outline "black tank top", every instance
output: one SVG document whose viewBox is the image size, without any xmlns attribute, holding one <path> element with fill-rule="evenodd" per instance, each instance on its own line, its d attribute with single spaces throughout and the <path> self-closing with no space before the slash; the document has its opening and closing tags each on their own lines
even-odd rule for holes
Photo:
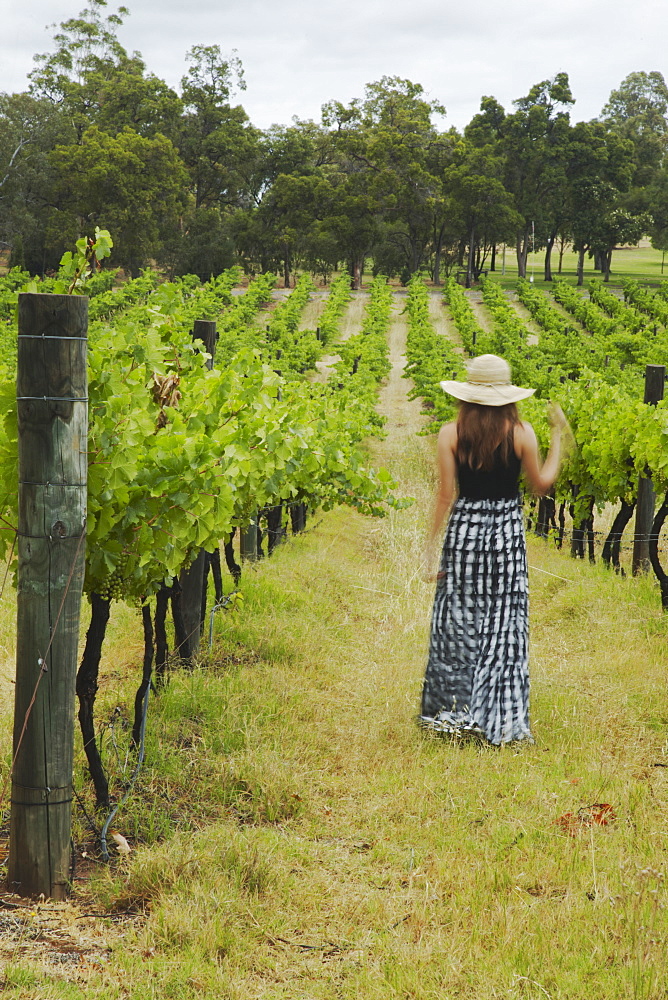
<svg viewBox="0 0 668 1000">
<path fill-rule="evenodd" d="M 521 462 L 516 454 L 511 440 L 509 459 L 508 464 L 504 464 L 501 453 L 502 444 L 495 450 L 493 466 L 489 471 L 477 470 L 457 462 L 457 472 L 460 497 L 471 499 L 514 499 L 518 494 Z"/>
</svg>

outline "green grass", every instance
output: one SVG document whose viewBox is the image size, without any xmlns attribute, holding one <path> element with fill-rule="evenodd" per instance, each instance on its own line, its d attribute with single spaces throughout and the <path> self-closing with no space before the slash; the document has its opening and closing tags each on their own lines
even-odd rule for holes
<svg viewBox="0 0 668 1000">
<path fill-rule="evenodd" d="M 663 252 L 644 246 L 618 249 L 613 252 L 610 281 L 612 285 L 621 285 L 624 279 L 631 278 L 654 286 L 668 279 L 668 260 L 662 272 Z M 509 246 L 506 250 L 505 276 L 502 272 L 502 249 L 497 250 L 496 271 L 487 273 L 507 289 L 513 287 L 517 279 L 517 262 L 514 248 Z M 552 255 L 552 265 L 553 275 L 575 284 L 577 280 L 577 254 L 568 249 L 563 255 L 562 274 L 558 275 L 559 256 L 556 248 Z M 527 278 L 533 274 L 534 282 L 538 287 L 550 287 L 551 283 L 543 281 L 544 267 L 544 251 L 529 254 L 527 266 Z M 593 268 L 593 259 L 585 256 L 584 279 L 585 283 L 592 277 L 601 277 L 601 273 Z"/>
</svg>

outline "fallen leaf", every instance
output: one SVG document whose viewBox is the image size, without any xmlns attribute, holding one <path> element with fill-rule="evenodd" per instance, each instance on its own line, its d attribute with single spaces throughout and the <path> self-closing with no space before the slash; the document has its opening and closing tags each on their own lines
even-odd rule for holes
<svg viewBox="0 0 668 1000">
<path fill-rule="evenodd" d="M 584 823 L 602 825 L 607 825 L 616 819 L 616 815 L 612 806 L 607 803 L 597 803 L 589 806 L 583 807 L 578 811 L 578 815 Z"/>
<path fill-rule="evenodd" d="M 607 826 L 617 818 L 612 806 L 607 803 L 596 803 L 591 805 L 581 807 L 577 813 L 568 812 L 559 817 L 555 822 L 567 835 L 574 836 L 584 829 L 594 825 Z"/>
<path fill-rule="evenodd" d="M 126 857 L 130 854 L 131 848 L 125 837 L 117 831 L 110 831 L 111 838 L 115 843 L 119 855 Z"/>
</svg>

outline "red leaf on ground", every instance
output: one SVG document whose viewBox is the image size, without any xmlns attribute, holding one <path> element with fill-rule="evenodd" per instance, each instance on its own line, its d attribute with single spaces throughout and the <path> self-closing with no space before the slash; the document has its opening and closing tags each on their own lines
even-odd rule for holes
<svg viewBox="0 0 668 1000">
<path fill-rule="evenodd" d="M 557 818 L 555 822 L 564 832 L 571 836 L 575 836 L 578 832 L 593 825 L 607 826 L 617 818 L 612 806 L 607 803 L 596 803 L 591 805 L 581 807 L 577 813 L 568 812 Z"/>
<path fill-rule="evenodd" d="M 582 807 L 578 812 L 578 816 L 580 816 L 584 822 L 588 824 L 607 825 L 616 819 L 616 815 L 612 806 L 607 803 L 597 803 L 586 807 Z"/>
</svg>

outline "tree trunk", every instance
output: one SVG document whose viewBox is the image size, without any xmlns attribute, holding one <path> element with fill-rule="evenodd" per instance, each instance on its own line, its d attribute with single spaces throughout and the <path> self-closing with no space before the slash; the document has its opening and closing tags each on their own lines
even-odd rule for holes
<svg viewBox="0 0 668 1000">
<path fill-rule="evenodd" d="M 95 792 L 98 807 L 107 808 L 109 804 L 109 793 L 108 784 L 97 745 L 94 724 L 94 705 L 98 687 L 99 667 L 102 647 L 110 614 L 110 601 L 94 593 L 91 596 L 91 619 L 87 632 L 84 650 L 76 681 L 76 692 L 79 703 L 78 715 L 84 747 Z"/>
<path fill-rule="evenodd" d="M 584 551 L 585 541 L 585 521 L 581 521 L 579 525 L 573 525 L 571 544 L 571 556 L 574 558 L 584 559 L 585 549 Z"/>
<path fill-rule="evenodd" d="M 557 541 L 557 548 L 561 549 L 563 545 L 563 541 L 565 532 L 565 517 L 566 503 L 562 501 L 559 507 L 559 513 L 558 517 L 559 527 Z"/>
<path fill-rule="evenodd" d="M 620 552 L 622 535 L 625 528 L 631 519 L 635 508 L 635 501 L 628 503 L 622 499 L 620 509 L 617 513 L 607 536 L 603 547 L 602 556 L 605 566 L 610 567 L 611 563 L 616 572 L 620 572 Z"/>
<path fill-rule="evenodd" d="M 475 246 L 475 225 L 473 224 L 470 231 L 469 238 L 469 247 L 467 268 L 466 281 L 466 287 L 471 289 L 473 278 Z"/>
<path fill-rule="evenodd" d="M 586 519 L 585 524 L 588 552 L 588 557 L 591 564 L 595 564 L 595 546 L 594 523 L 593 515 Z"/>
<path fill-rule="evenodd" d="M 175 645 L 178 656 L 183 660 L 187 658 L 187 632 L 184 620 L 181 599 L 182 596 L 180 583 L 178 578 L 174 578 L 171 593 L 171 601 L 172 613 L 175 635 Z"/>
<path fill-rule="evenodd" d="M 579 287 L 583 285 L 584 277 L 584 265 L 585 249 L 583 246 L 578 252 L 577 277 L 577 286 Z"/>
<path fill-rule="evenodd" d="M 664 611 L 668 610 L 668 576 L 661 565 L 659 557 L 658 544 L 660 532 L 663 525 L 668 514 L 668 494 L 666 494 L 662 504 L 655 516 L 653 522 L 649 540 L 649 556 L 652 567 L 659 582 L 662 605 Z"/>
<path fill-rule="evenodd" d="M 556 238 L 556 233 L 551 233 L 547 242 L 545 255 L 544 274 L 544 281 L 553 281 L 551 258 L 554 245 Z"/>
<path fill-rule="evenodd" d="M 206 622 L 208 597 L 208 580 L 211 563 L 211 558 L 209 552 L 204 552 L 204 562 L 203 583 L 201 597 L 200 617 L 201 629 L 201 633 L 203 633 Z"/>
<path fill-rule="evenodd" d="M 179 577 L 180 593 L 180 605 L 184 627 L 184 640 L 179 645 L 179 654 L 183 660 L 191 661 L 197 654 L 203 626 L 202 605 L 205 600 L 205 567 L 208 567 L 208 555 L 204 550 L 200 550 L 188 569 L 182 570 Z"/>
<path fill-rule="evenodd" d="M 558 274 L 562 275 L 563 259 L 566 245 L 566 241 L 564 237 L 561 237 L 559 245 L 559 253 Z"/>
<path fill-rule="evenodd" d="M 466 249 L 466 239 L 461 239 L 458 245 L 457 260 L 457 264 L 459 268 L 462 268 L 464 264 L 464 260 Z"/>
<path fill-rule="evenodd" d="M 550 527 L 556 528 L 555 519 L 555 501 L 553 496 L 546 495 L 539 498 L 538 509 L 538 515 L 535 532 L 539 537 L 548 538 Z"/>
<path fill-rule="evenodd" d="M 518 268 L 518 277 L 526 278 L 528 250 L 528 230 L 525 230 L 524 234 L 518 234 L 516 241 L 516 253 Z"/>
<path fill-rule="evenodd" d="M 154 638 L 150 604 L 146 603 L 141 607 L 144 637 L 144 654 L 142 676 L 142 681 L 136 693 L 134 707 L 134 722 L 132 732 L 132 741 L 136 748 L 140 746 L 142 723 L 144 712 L 144 703 L 149 694 L 154 654 Z"/>
<path fill-rule="evenodd" d="M 491 272 L 495 272 L 496 268 L 496 244 L 493 244 L 491 252 L 490 269 Z"/>
<path fill-rule="evenodd" d="M 294 503 L 290 505 L 290 513 L 292 530 L 293 534 L 299 533 L 305 529 L 306 523 L 306 505 L 302 503 Z"/>
<path fill-rule="evenodd" d="M 282 522 L 283 516 L 283 506 L 279 504 L 269 508 L 266 515 L 268 542 L 268 554 L 270 557 L 276 546 L 281 542 L 285 535 Z"/>
<path fill-rule="evenodd" d="M 166 619 L 171 591 L 171 589 L 163 585 L 157 593 L 154 625 L 155 629 L 156 661 L 156 680 L 160 686 L 165 684 L 168 661 L 168 646 L 166 630 Z"/>
<path fill-rule="evenodd" d="M 240 565 L 236 563 L 233 542 L 236 531 L 236 528 L 234 528 L 229 538 L 224 542 L 224 552 L 227 567 L 233 579 L 235 586 L 237 586 L 241 578 L 242 570 Z"/>
<path fill-rule="evenodd" d="M 215 596 L 215 600 L 218 605 L 223 599 L 223 590 L 221 566 L 220 551 L 218 547 L 214 552 L 210 553 L 209 558 L 214 582 Z"/>
<path fill-rule="evenodd" d="M 440 277 L 441 255 L 441 244 L 439 242 L 435 250 L 434 257 L 434 263 L 432 273 L 432 281 L 435 286 L 440 286 L 441 282 Z"/>
</svg>

